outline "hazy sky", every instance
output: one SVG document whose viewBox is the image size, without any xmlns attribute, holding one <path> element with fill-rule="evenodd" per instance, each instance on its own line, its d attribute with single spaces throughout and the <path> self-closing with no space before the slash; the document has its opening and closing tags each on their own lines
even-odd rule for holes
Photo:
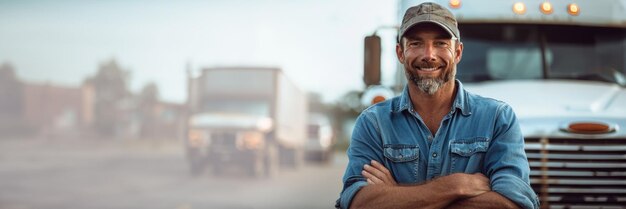
<svg viewBox="0 0 626 209">
<path fill-rule="evenodd" d="M 131 89 L 136 92 L 150 81 L 157 82 L 163 100 L 180 102 L 185 100 L 185 68 L 188 62 L 195 71 L 204 67 L 227 66 L 252 66 L 281 67 L 289 77 L 306 90 L 320 92 L 326 101 L 335 100 L 350 89 L 362 89 L 363 37 L 372 33 L 379 26 L 396 24 L 396 0 L 318 0 L 314 1 L 294 0 L 271 1 L 267 0 L 181 1 L 128 1 L 124 0 L 96 1 L 82 0 L 64 1 L 0 0 L 0 62 L 11 62 L 22 79 L 39 82 L 47 81 L 57 84 L 74 86 L 80 84 L 86 76 L 94 75 L 100 63 L 115 59 L 122 67 L 131 71 Z"/>
</svg>

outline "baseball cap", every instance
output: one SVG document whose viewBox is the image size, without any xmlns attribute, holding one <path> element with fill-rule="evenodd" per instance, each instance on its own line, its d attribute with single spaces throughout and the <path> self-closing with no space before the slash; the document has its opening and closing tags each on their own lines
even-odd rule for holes
<svg viewBox="0 0 626 209">
<path fill-rule="evenodd" d="M 399 42 L 407 31 L 414 26 L 421 23 L 434 23 L 440 26 L 444 29 L 453 37 L 460 40 L 460 36 L 456 20 L 453 14 L 449 10 L 442 6 L 438 4 L 431 2 L 427 2 L 411 7 L 406 12 L 403 18 L 401 26 L 399 30 L 398 36 Z"/>
</svg>

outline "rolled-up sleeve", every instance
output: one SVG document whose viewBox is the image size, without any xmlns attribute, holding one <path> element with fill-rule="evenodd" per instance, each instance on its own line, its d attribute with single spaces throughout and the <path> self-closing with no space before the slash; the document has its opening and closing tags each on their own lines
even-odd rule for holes
<svg viewBox="0 0 626 209">
<path fill-rule="evenodd" d="M 361 173 L 365 164 L 369 164 L 372 159 L 382 163 L 382 144 L 378 127 L 373 117 L 367 115 L 369 111 L 365 110 L 357 119 L 353 131 L 350 145 L 347 151 L 349 161 L 343 178 L 343 188 L 339 198 L 335 204 L 336 208 L 346 209 L 349 208 L 352 201 L 357 192 L 363 187 L 367 185 L 366 179 L 362 175 Z"/>
<path fill-rule="evenodd" d="M 539 202 L 537 196 L 530 186 L 529 179 L 530 170 L 524 147 L 524 140 L 516 117 L 509 105 L 502 104 L 498 109 L 494 130 L 494 135 L 485 158 L 485 170 L 491 181 L 491 189 L 514 202 L 522 208 L 528 209 L 532 208 L 539 209 Z"/>
</svg>

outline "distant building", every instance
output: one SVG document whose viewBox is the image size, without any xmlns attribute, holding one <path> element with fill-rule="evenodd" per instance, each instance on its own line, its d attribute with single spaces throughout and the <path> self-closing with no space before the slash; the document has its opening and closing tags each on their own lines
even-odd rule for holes
<svg viewBox="0 0 626 209">
<path fill-rule="evenodd" d="M 25 83 L 23 87 L 22 116 L 26 123 L 38 130 L 43 134 L 50 135 L 60 134 L 65 135 L 72 134 L 76 134 L 85 129 L 90 119 L 91 114 L 89 111 L 92 104 L 88 99 L 93 97 L 93 91 L 90 91 L 88 87 L 71 87 L 55 85 L 48 83 L 41 84 L 35 83 Z"/>
<path fill-rule="evenodd" d="M 9 64 L 0 65 L 0 139 L 17 136 L 37 136 L 49 138 L 88 137 L 135 139 L 139 138 L 156 139 L 179 139 L 183 132 L 182 125 L 185 105 L 158 101 L 158 89 L 155 84 L 151 84 L 149 90 L 140 94 L 134 94 L 128 91 L 126 83 L 128 76 L 127 71 L 122 70 L 114 60 L 101 64 L 98 72 L 95 76 L 86 78 L 81 86 L 65 86 L 49 83 L 37 83 L 21 81 L 15 74 L 13 67 Z"/>
</svg>

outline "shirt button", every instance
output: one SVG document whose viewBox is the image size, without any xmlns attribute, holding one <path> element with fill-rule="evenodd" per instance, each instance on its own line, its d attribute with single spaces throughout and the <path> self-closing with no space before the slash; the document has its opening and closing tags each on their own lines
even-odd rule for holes
<svg viewBox="0 0 626 209">
<path fill-rule="evenodd" d="M 428 139 L 431 140 L 434 138 L 432 136 L 428 136 Z"/>
<path fill-rule="evenodd" d="M 432 156 L 433 157 L 437 157 L 437 153 L 433 153 Z"/>
</svg>

